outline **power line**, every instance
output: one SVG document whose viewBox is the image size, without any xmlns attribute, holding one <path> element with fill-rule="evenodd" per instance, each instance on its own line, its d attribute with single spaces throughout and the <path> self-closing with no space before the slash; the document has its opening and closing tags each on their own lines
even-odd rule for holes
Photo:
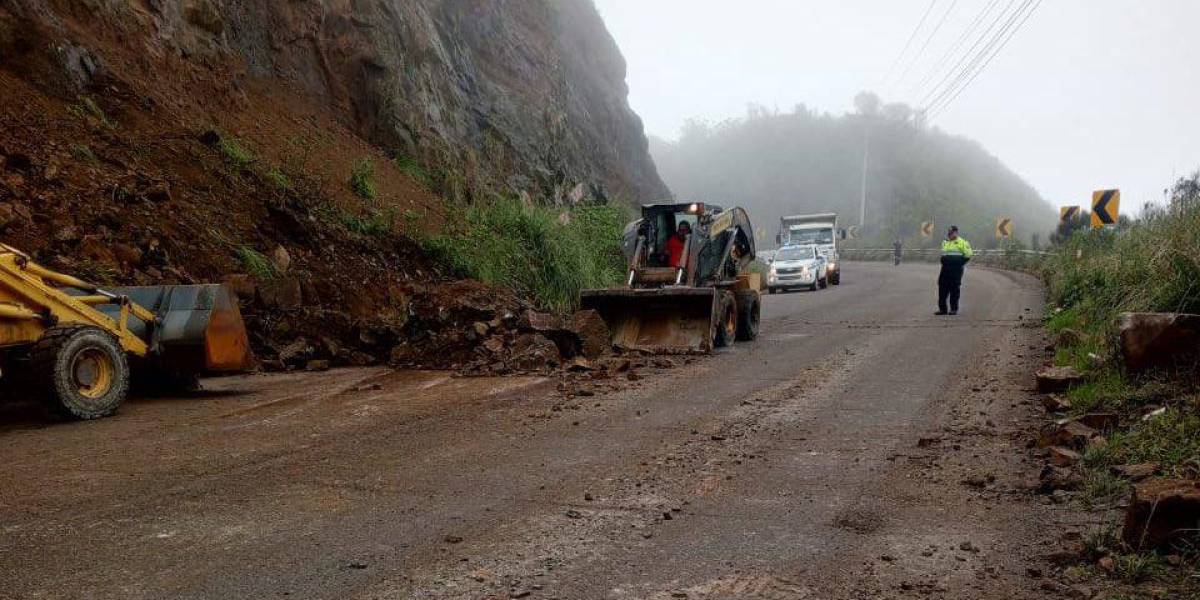
<svg viewBox="0 0 1200 600">
<path fill-rule="evenodd" d="M 934 63 L 932 67 L 920 81 L 908 90 L 911 95 L 926 87 L 941 70 L 941 66 L 946 64 L 952 55 L 958 51 L 969 37 L 974 34 L 978 27 L 997 4 L 1000 0 L 990 0 L 983 10 L 978 13 L 969 25 Z"/>
<path fill-rule="evenodd" d="M 953 0 L 947 9 L 943 14 L 921 47 L 912 58 L 905 69 L 900 75 L 897 84 L 903 81 L 922 55 L 931 42 L 940 30 L 957 4 L 958 0 Z"/>
<path fill-rule="evenodd" d="M 946 95 L 949 91 L 959 84 L 976 65 L 989 47 L 1002 35 L 1005 26 L 1000 24 L 1007 15 L 1009 24 L 1021 8 L 1033 0 L 1027 0 L 1010 15 L 1009 11 L 1016 5 L 1019 0 L 1009 0 L 1008 4 L 1000 12 L 988 27 L 976 40 L 968 50 L 934 87 L 930 89 L 919 104 L 927 109 Z"/>
<path fill-rule="evenodd" d="M 924 25 L 928 17 L 938 0 L 932 0 L 922 16 L 916 27 L 912 32 L 901 51 L 891 65 L 881 82 L 881 87 L 886 83 L 907 52 L 917 35 Z"/>
<path fill-rule="evenodd" d="M 937 113 L 928 119 L 930 121 L 945 112 L 952 102 L 962 94 L 962 90 L 966 90 L 977 77 L 991 64 L 991 60 L 996 58 L 996 55 L 1001 53 L 1008 43 L 1033 15 L 1033 12 L 1038 10 L 1038 6 L 1042 6 L 1042 0 L 1038 0 L 1025 14 L 1025 17 L 1021 17 L 1021 22 L 1017 24 L 1000 45 L 984 62 L 972 75 L 947 101 L 942 102 L 941 106 L 936 109 Z"/>
</svg>

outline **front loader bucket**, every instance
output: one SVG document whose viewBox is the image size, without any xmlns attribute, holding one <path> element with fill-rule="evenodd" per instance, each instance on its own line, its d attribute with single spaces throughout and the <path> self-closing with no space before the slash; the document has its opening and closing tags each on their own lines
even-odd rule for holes
<svg viewBox="0 0 1200 600">
<path fill-rule="evenodd" d="M 114 288 L 111 292 L 128 297 L 157 316 L 160 323 L 149 333 L 142 322 L 130 318 L 130 328 L 150 345 L 150 358 L 167 370 L 179 373 L 227 372 L 245 370 L 251 367 L 253 360 L 245 327 L 235 295 L 225 285 L 215 284 L 199 285 L 175 285 Z M 100 308 L 115 318 L 118 307 L 110 305 Z"/>
<path fill-rule="evenodd" d="M 717 294 L 714 288 L 668 288 L 655 289 L 629 289 L 623 288 L 586 290 L 581 293 L 581 308 L 596 310 L 610 328 L 613 345 L 619 348 L 657 353 L 707 353 L 713 350 L 714 319 L 717 312 Z"/>
</svg>

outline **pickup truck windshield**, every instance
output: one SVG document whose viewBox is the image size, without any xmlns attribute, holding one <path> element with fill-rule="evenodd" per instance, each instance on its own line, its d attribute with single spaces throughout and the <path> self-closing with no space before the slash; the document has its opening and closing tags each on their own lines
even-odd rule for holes
<svg viewBox="0 0 1200 600">
<path fill-rule="evenodd" d="M 827 228 L 825 229 L 811 229 L 791 230 L 788 242 L 791 244 L 834 244 L 833 228 Z"/>
<path fill-rule="evenodd" d="M 774 260 L 783 261 L 791 261 L 812 259 L 816 257 L 815 248 L 811 246 L 803 247 L 786 247 L 779 250 Z"/>
</svg>

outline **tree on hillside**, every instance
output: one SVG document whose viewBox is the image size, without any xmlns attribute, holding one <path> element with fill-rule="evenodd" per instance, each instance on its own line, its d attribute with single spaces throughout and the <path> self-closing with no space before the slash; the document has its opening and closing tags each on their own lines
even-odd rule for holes
<svg viewBox="0 0 1200 600">
<path fill-rule="evenodd" d="M 661 175 L 680 198 L 747 207 L 762 243 L 773 239 L 780 215 L 835 210 L 846 225 L 858 223 L 865 133 L 869 134 L 866 243 L 888 243 L 900 236 L 911 248 L 930 242 L 919 237 L 920 222 L 933 220 L 940 231 L 950 224 L 959 225 L 966 237 L 984 246 L 994 243 L 993 229 L 996 217 L 1012 217 L 1021 237 L 1052 232 L 1056 222 L 1054 210 L 1027 184 L 974 141 L 925 127 L 923 114 L 902 103 L 883 103 L 876 94 L 865 92 L 854 98 L 855 112 L 840 116 L 816 112 L 801 104 L 785 114 L 755 106 L 746 117 L 716 123 L 688 120 L 677 143 L 652 140 L 651 149 Z"/>
</svg>

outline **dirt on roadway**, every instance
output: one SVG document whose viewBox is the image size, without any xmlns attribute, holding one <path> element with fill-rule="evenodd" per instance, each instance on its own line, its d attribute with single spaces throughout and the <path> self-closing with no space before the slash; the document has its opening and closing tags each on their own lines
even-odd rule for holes
<svg viewBox="0 0 1200 600">
<path fill-rule="evenodd" d="M 1040 325 L 1041 289 L 1033 277 L 974 268 L 965 277 L 962 315 L 934 317 L 934 265 L 847 264 L 842 285 L 819 291 L 766 296 L 761 338 L 604 394 L 566 399 L 547 378 L 457 378 L 445 373 L 357 369 L 211 380 L 203 393 L 184 398 L 134 399 L 114 418 L 92 423 L 48 424 L 8 411 L 0 425 L 0 596 L 16 598 L 748 598 L 781 599 L 968 598 L 994 599 L 1060 597 L 1069 591 L 1042 575 L 1072 512 L 1028 491 L 1040 468 L 1024 447 L 1037 413 L 1031 374 L 1045 357 Z"/>
</svg>

